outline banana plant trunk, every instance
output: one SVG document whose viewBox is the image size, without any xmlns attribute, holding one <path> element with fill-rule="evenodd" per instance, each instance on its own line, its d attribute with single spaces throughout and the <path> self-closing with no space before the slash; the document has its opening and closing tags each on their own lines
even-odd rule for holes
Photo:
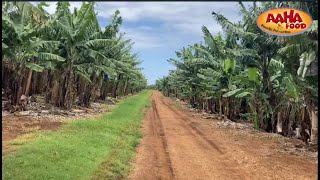
<svg viewBox="0 0 320 180">
<path fill-rule="evenodd" d="M 29 95 L 31 82 L 32 78 L 33 71 L 30 69 L 29 70 L 27 81 L 25 92 L 25 94 L 23 95 L 28 96 Z"/>
<path fill-rule="evenodd" d="M 280 112 L 282 111 L 278 112 L 277 117 L 277 133 L 282 134 L 282 129 L 283 123 L 282 116 L 282 112 Z"/>
<path fill-rule="evenodd" d="M 118 94 L 117 94 L 119 83 L 120 83 L 121 75 L 119 75 L 117 80 L 116 81 L 112 91 L 112 94 L 113 98 L 116 98 Z"/>
<path fill-rule="evenodd" d="M 59 90 L 60 84 L 58 79 L 54 79 L 53 81 L 53 85 L 51 94 L 51 98 L 50 102 L 53 104 L 54 104 L 58 105 L 59 101 Z"/>
<path fill-rule="evenodd" d="M 74 82 L 73 84 L 74 78 L 73 70 L 72 68 L 72 64 L 70 64 L 65 74 L 63 80 L 64 78 L 63 84 L 62 82 L 62 87 L 59 92 L 59 101 L 58 106 L 61 106 L 66 109 L 71 109 L 73 104 L 73 90 Z"/>
<path fill-rule="evenodd" d="M 219 118 L 221 121 L 222 117 L 222 108 L 223 110 L 222 103 L 222 97 L 220 97 L 219 100 Z"/>
<path fill-rule="evenodd" d="M 127 83 L 128 84 L 127 80 L 125 80 L 124 85 L 123 91 L 123 95 L 126 96 L 127 95 L 126 91 L 127 93 L 127 85 L 128 87 Z"/>
<path fill-rule="evenodd" d="M 311 129 L 310 140 L 312 144 L 318 144 L 318 117 L 317 113 L 318 113 L 314 102 L 313 101 L 311 97 L 311 93 L 310 90 L 307 90 L 305 97 L 306 103 L 306 107 L 309 117 L 311 121 Z"/>
<path fill-rule="evenodd" d="M 46 77 L 46 81 L 45 92 L 46 92 L 45 101 L 46 103 L 50 103 L 51 96 L 52 90 L 52 85 L 53 77 L 51 69 L 50 71 L 49 69 Z"/>
<path fill-rule="evenodd" d="M 311 133 L 310 140 L 312 144 L 318 144 L 318 123 L 317 110 L 316 112 L 313 108 L 310 112 L 311 114 Z"/>
<path fill-rule="evenodd" d="M 107 90 L 108 80 L 106 80 L 102 82 L 102 84 L 100 92 L 101 92 L 100 94 L 100 98 L 103 102 L 106 98 L 107 96 Z"/>
<path fill-rule="evenodd" d="M 22 73 L 23 71 L 22 67 L 20 67 L 17 73 L 18 74 L 13 73 L 13 81 L 11 89 L 12 90 L 11 101 L 12 105 L 19 105 L 21 101 L 20 100 L 21 95 L 22 97 L 23 91 L 23 77 Z"/>
</svg>

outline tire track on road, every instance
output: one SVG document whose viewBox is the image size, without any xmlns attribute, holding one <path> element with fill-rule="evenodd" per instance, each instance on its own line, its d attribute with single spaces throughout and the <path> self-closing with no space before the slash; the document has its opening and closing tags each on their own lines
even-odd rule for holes
<svg viewBox="0 0 320 180">
<path fill-rule="evenodd" d="M 152 118 L 153 123 L 154 121 L 153 128 L 157 133 L 158 139 L 159 137 L 162 143 L 162 145 L 161 149 L 163 150 L 158 151 L 157 157 L 161 156 L 164 158 L 164 162 L 161 162 L 157 161 L 160 163 L 160 167 L 164 168 L 165 169 L 166 169 L 168 176 L 169 174 L 169 179 L 174 179 L 174 173 L 170 156 L 168 149 L 168 145 L 164 130 L 164 129 L 159 113 L 154 99 L 152 99 L 152 109 L 154 116 L 154 118 Z M 161 166 L 162 163 L 165 166 L 163 167 Z M 160 176 L 160 179 L 162 179 L 161 177 L 162 173 Z"/>
<path fill-rule="evenodd" d="M 206 141 L 213 149 L 217 151 L 221 154 L 224 154 L 220 149 L 213 141 L 209 139 L 196 127 L 194 122 L 193 122 L 187 117 L 183 114 L 172 107 L 172 105 L 168 104 L 162 99 L 161 98 L 162 103 L 168 108 L 176 114 L 187 123 L 188 126 L 195 131 L 198 136 L 199 137 Z"/>
</svg>

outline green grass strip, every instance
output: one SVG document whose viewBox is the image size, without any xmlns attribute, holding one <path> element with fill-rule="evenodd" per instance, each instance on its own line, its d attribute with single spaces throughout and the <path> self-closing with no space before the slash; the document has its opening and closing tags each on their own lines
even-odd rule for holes
<svg viewBox="0 0 320 180">
<path fill-rule="evenodd" d="M 135 148 L 139 142 L 141 135 L 139 130 L 144 114 L 144 109 L 149 106 L 151 91 L 144 91 L 136 95 L 128 98 L 121 102 L 117 108 L 110 113 L 94 119 L 84 119 L 66 124 L 60 131 L 48 132 L 34 141 L 25 144 L 15 152 L 4 155 L 2 165 L 2 178 L 8 180 L 12 179 L 17 180 L 46 180 L 50 179 L 65 180 L 73 179 L 77 180 L 84 179 L 120 179 L 127 176 L 129 168 L 129 164 L 135 152 Z"/>
</svg>

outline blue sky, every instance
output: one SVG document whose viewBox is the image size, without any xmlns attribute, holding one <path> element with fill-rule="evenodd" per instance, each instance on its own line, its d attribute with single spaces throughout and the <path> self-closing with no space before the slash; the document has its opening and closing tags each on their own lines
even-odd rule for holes
<svg viewBox="0 0 320 180">
<path fill-rule="evenodd" d="M 237 2 L 150 2 L 112 2 L 97 2 L 95 9 L 98 14 L 98 19 L 100 26 L 104 28 L 110 21 L 112 14 L 118 9 L 123 19 L 121 31 L 126 33 L 124 37 L 132 39 L 135 42 L 133 52 L 139 52 L 139 59 L 143 61 L 141 65 L 144 74 L 148 80 L 148 84 L 153 84 L 155 80 L 163 76 L 167 75 L 170 69 L 175 68 L 167 62 L 168 58 L 175 58 L 175 51 L 179 51 L 183 46 L 187 46 L 202 41 L 202 35 L 201 28 L 203 25 L 207 26 L 211 33 L 215 34 L 222 30 L 220 25 L 216 24 L 210 13 L 214 11 L 222 14 L 230 20 L 234 22 L 241 20 L 238 12 L 239 6 Z M 54 13 L 56 6 L 56 2 L 47 2 L 51 5 L 45 9 L 50 13 Z M 72 11 L 75 7 L 79 8 L 82 2 L 70 2 Z M 243 4 L 251 4 L 249 1 Z"/>
</svg>

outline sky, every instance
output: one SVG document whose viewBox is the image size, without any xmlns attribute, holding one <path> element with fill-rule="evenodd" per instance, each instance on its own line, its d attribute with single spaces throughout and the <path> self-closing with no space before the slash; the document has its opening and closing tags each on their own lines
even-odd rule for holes
<svg viewBox="0 0 320 180">
<path fill-rule="evenodd" d="M 138 52 L 138 57 L 142 62 L 141 66 L 143 73 L 148 80 L 149 85 L 154 83 L 157 79 L 167 75 L 174 67 L 166 61 L 171 58 L 175 58 L 175 52 L 189 45 L 203 41 L 201 26 L 206 26 L 212 34 L 216 34 L 223 29 L 215 22 L 211 15 L 212 11 L 222 14 L 232 22 L 237 22 L 241 20 L 239 13 L 239 7 L 238 2 L 161 2 L 109 2 L 97 2 L 95 8 L 100 26 L 103 28 L 108 25 L 115 11 L 119 9 L 123 22 L 120 31 L 126 33 L 125 38 L 131 39 L 135 43 L 133 47 L 133 52 Z M 50 6 L 45 8 L 50 14 L 55 12 L 56 2 L 47 2 Z M 70 2 L 72 12 L 75 7 L 79 9 L 82 2 Z M 245 6 L 251 4 L 250 2 L 244 2 Z M 36 1 L 31 3 L 37 4 Z"/>
</svg>

